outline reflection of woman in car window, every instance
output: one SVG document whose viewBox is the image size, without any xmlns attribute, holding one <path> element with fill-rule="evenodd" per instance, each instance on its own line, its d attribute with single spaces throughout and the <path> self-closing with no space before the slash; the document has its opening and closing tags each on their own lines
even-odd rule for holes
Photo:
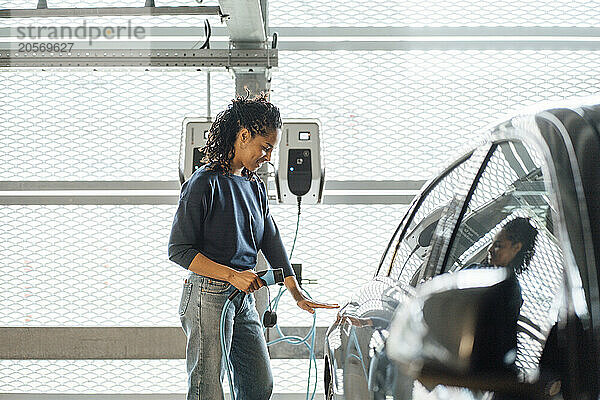
<svg viewBox="0 0 600 400">
<path fill-rule="evenodd" d="M 506 294 L 507 298 L 499 299 L 500 304 L 504 304 L 503 312 L 489 317 L 487 328 L 494 330 L 497 341 L 490 348 L 486 360 L 492 368 L 498 362 L 513 370 L 516 354 L 515 350 L 517 346 L 516 329 L 521 306 L 523 302 L 521 292 L 521 288 L 516 275 L 527 269 L 534 254 L 536 240 L 538 233 L 537 229 L 531 224 L 528 218 L 518 217 L 507 223 L 496 235 L 488 251 L 488 259 L 482 263 L 470 265 L 465 269 L 474 269 L 495 267 L 508 268 L 511 273 L 510 278 L 512 290 Z M 497 395 L 494 399 L 501 399 Z"/>
<path fill-rule="evenodd" d="M 508 222 L 496 236 L 488 252 L 488 265 L 497 266 L 509 267 L 519 274 L 528 268 L 535 249 L 535 242 L 538 232 L 536 228 L 532 226 L 528 218 L 518 217 Z"/>
<path fill-rule="evenodd" d="M 496 235 L 488 251 L 488 256 L 486 260 L 479 264 L 472 264 L 464 269 L 470 269 L 490 267 L 505 267 L 509 268 L 517 274 L 520 274 L 527 269 L 535 252 L 535 243 L 538 233 L 537 229 L 531 224 L 529 218 L 517 217 L 506 224 Z"/>
<path fill-rule="evenodd" d="M 506 354 L 511 354 L 508 360 L 505 356 L 503 361 L 512 367 L 516 353 L 510 349 L 516 349 L 517 344 L 516 331 L 516 326 L 522 303 L 521 289 L 515 274 L 520 274 L 528 268 L 535 251 L 535 243 L 538 233 L 537 229 L 531 224 L 528 218 L 517 217 L 506 224 L 494 238 L 493 242 L 488 251 L 488 260 L 481 266 L 506 267 L 515 272 L 511 275 L 514 280 L 514 293 L 506 301 L 508 319 L 504 328 L 508 332 L 499 332 L 499 349 Z M 495 394 L 493 400 L 512 400 L 512 398 L 504 395 Z"/>
</svg>

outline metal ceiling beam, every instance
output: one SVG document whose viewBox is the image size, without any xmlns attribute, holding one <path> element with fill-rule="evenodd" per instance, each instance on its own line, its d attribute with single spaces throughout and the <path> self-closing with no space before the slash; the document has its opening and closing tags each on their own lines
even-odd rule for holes
<svg viewBox="0 0 600 400">
<path fill-rule="evenodd" d="M 217 6 L 181 6 L 177 7 L 110 7 L 88 8 L 52 8 L 30 9 L 0 9 L 0 18 L 28 18 L 51 17 L 94 17 L 117 16 L 150 16 L 173 15 L 221 15 L 221 9 Z"/>
<path fill-rule="evenodd" d="M 267 39 L 265 24 L 265 13 L 260 0 L 220 0 L 219 2 L 223 15 L 223 20 L 225 21 L 231 42 L 237 48 L 262 48 Z"/>
<path fill-rule="evenodd" d="M 464 37 L 520 37 L 525 40 L 542 39 L 543 37 L 561 39 L 571 38 L 575 41 L 579 38 L 600 38 L 600 28 L 545 27 L 458 27 L 454 28 L 434 27 L 413 28 L 391 27 L 384 28 L 370 27 L 268 27 L 269 34 L 277 32 L 280 39 L 291 38 L 306 38 L 307 41 L 316 39 L 332 41 L 350 37 L 359 37 L 365 40 L 380 38 L 394 38 L 401 41 L 405 38 L 426 37 L 450 39 Z M 183 36 L 204 37 L 204 27 L 190 27 L 144 27 L 146 36 L 179 37 Z M 224 37 L 229 38 L 229 29 L 224 26 L 212 26 L 212 37 Z M 16 27 L 0 27 L 0 37 L 10 37 L 17 34 Z"/>
<path fill-rule="evenodd" d="M 19 195 L 15 194 L 0 196 L 0 205 L 21 205 L 25 206 L 42 205 L 95 205 L 99 206 L 108 205 L 176 205 L 178 202 L 178 195 L 175 190 L 171 193 L 163 194 L 155 194 L 139 193 L 135 194 L 127 193 L 116 193 L 112 194 L 91 192 L 87 193 L 53 194 L 36 195 L 30 194 Z"/>
<path fill-rule="evenodd" d="M 409 51 L 413 50 L 428 51 L 439 50 L 443 51 L 452 50 L 465 51 L 472 50 L 479 51 L 532 50 L 536 51 L 549 50 L 557 51 L 562 50 L 572 51 L 585 50 L 595 51 L 600 50 L 600 40 L 596 39 L 590 40 L 561 40 L 557 41 L 537 40 L 454 40 L 450 38 L 439 40 L 431 40 L 427 38 L 406 38 L 401 40 L 373 41 L 366 40 L 348 41 L 287 41 L 280 37 L 278 49 L 282 51 L 337 51 L 341 50 L 348 51 Z"/>
<path fill-rule="evenodd" d="M 99 206 L 118 205 L 177 205 L 179 196 L 177 190 L 172 193 L 161 195 L 151 195 L 142 193 L 136 194 L 102 194 L 96 193 L 82 194 L 44 195 L 20 195 L 0 196 L 0 205 L 18 205 L 22 206 L 45 205 L 95 205 Z M 415 194 L 345 194 L 337 195 L 332 193 L 324 192 L 322 204 L 327 205 L 356 205 L 360 204 L 367 205 L 379 204 L 398 205 L 407 205 L 411 203 Z M 272 206 L 278 205 L 277 201 L 269 201 Z"/>
<path fill-rule="evenodd" d="M 180 190 L 181 185 L 174 179 L 169 181 L 3 181 L 0 186 L 0 193 L 4 191 L 44 191 L 95 190 Z"/>
<path fill-rule="evenodd" d="M 6 192 L 23 191 L 70 191 L 75 190 L 80 191 L 93 190 L 126 191 L 137 190 L 175 190 L 179 191 L 181 186 L 178 180 L 170 180 L 166 181 L 1 181 L 0 193 Z M 396 191 L 419 191 L 427 181 L 423 180 L 332 180 L 325 181 L 325 190 L 362 191 Z M 269 184 L 269 190 L 274 183 L 270 179 Z"/>
<path fill-rule="evenodd" d="M 175 205 L 178 201 L 180 185 L 178 181 L 75 181 L 71 182 L 49 181 L 7 181 L 0 186 L 0 205 L 143 205 L 147 204 L 158 205 Z M 409 204 L 425 182 L 420 180 L 407 180 L 405 181 L 329 181 L 325 183 L 323 204 L 329 205 L 338 204 Z M 271 180 L 269 184 L 269 192 L 274 194 L 274 184 Z M 277 201 L 270 201 L 274 206 Z"/>
<path fill-rule="evenodd" d="M 183 49 L 132 49 L 128 50 L 114 49 L 92 49 L 88 50 L 74 50 L 70 52 L 44 53 L 22 52 L 15 50 L 9 50 L 0 51 L 0 67 L 204 67 L 208 68 L 215 67 L 239 68 L 246 70 L 262 67 L 274 67 L 278 65 L 277 50 L 269 49 L 246 50 L 208 49 L 187 50 Z"/>
<path fill-rule="evenodd" d="M 266 0 L 220 0 L 219 2 L 223 15 L 223 19 L 226 23 L 230 41 L 230 45 L 237 49 L 263 49 L 267 47 L 267 29 L 266 24 L 267 18 L 267 4 Z M 235 75 L 235 92 L 236 96 L 245 96 L 248 91 L 251 96 L 264 92 L 268 93 L 270 89 L 271 79 L 271 68 L 275 65 L 267 65 L 265 68 L 255 69 L 251 71 L 247 70 L 232 69 Z"/>
<path fill-rule="evenodd" d="M 154 181 L 124 181 L 2 181 L 0 187 L 0 193 L 6 192 L 23 191 L 35 192 L 36 191 L 73 191 L 106 190 L 110 191 L 153 190 L 175 190 L 179 191 L 181 186 L 178 180 Z M 420 190 L 427 181 L 423 180 L 326 180 L 324 190 L 363 191 L 397 191 L 409 191 Z M 274 189 L 274 182 L 269 179 L 269 189 Z"/>
<path fill-rule="evenodd" d="M 393 37 L 398 38 L 409 37 L 476 37 L 481 36 L 492 37 L 526 37 L 530 38 L 537 37 L 600 37 L 600 28 L 562 27 L 420 27 L 416 28 L 408 27 L 269 27 L 269 33 L 277 32 L 281 38 L 292 37 L 328 38 L 335 37 L 361 37 L 366 38 L 379 37 L 386 38 Z M 157 29 L 156 34 L 162 29 L 169 29 L 171 28 L 149 28 L 149 32 L 153 29 Z M 221 28 L 216 28 L 212 33 L 218 35 Z"/>
<path fill-rule="evenodd" d="M 351 50 L 361 51 L 384 50 L 576 50 L 600 50 L 600 29 L 596 28 L 455 28 L 329 28 L 308 28 L 283 27 L 269 29 L 270 32 L 279 32 L 279 50 L 293 51 L 306 50 Z M 153 27 L 145 28 L 145 38 L 141 40 L 102 40 L 89 44 L 87 40 L 63 40 L 74 43 L 73 48 L 79 50 L 89 50 L 101 45 L 104 49 L 117 49 L 127 51 L 135 49 L 170 50 L 198 48 L 204 41 L 204 29 L 200 27 Z M 262 42 L 239 42 L 237 46 L 230 41 L 228 27 L 214 27 L 212 30 L 211 49 L 223 49 L 249 47 L 262 49 L 266 47 Z M 26 41 L 17 39 L 17 27 L 0 29 L 0 49 L 11 49 L 17 51 Z M 31 41 L 57 43 L 54 39 L 41 38 Z"/>
<path fill-rule="evenodd" d="M 537 51 L 544 50 L 596 51 L 600 49 L 600 38 L 591 38 L 567 40 L 563 39 L 554 41 L 544 40 L 464 40 L 456 41 L 451 39 L 435 40 L 420 38 L 403 38 L 395 41 L 385 40 L 318 40 L 293 40 L 279 36 L 278 50 L 271 49 L 272 61 L 277 58 L 278 51 L 402 51 L 419 50 L 423 51 L 442 50 L 457 50 L 461 51 L 472 50 L 492 50 L 496 51 L 515 50 L 533 50 Z M 103 50 L 117 51 L 131 51 L 143 49 L 154 50 L 182 51 L 197 48 L 203 43 L 204 39 L 199 40 L 190 38 L 190 40 L 158 41 L 134 41 L 126 42 L 108 41 L 102 42 Z M 223 40 L 211 39 L 211 50 L 228 50 L 228 40 L 224 37 Z M 9 50 L 18 51 L 23 42 L 0 42 L 0 50 Z M 87 42 L 75 43 L 74 49 L 81 50 L 95 50 L 99 44 L 95 43 L 90 47 Z M 278 67 L 272 63 L 271 67 Z"/>
</svg>

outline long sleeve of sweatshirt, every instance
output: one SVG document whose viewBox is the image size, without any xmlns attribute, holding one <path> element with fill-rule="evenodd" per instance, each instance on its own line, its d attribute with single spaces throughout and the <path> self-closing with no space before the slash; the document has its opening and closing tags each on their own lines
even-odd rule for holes
<svg viewBox="0 0 600 400">
<path fill-rule="evenodd" d="M 278 230 L 270 213 L 264 184 L 259 181 L 250 181 L 243 177 L 232 175 L 225 175 L 203 168 L 194 173 L 190 179 L 182 186 L 178 207 L 174 217 L 168 248 L 169 259 L 187 269 L 195 256 L 200 253 L 214 261 L 238 270 L 253 269 L 256 264 L 258 251 L 262 250 L 269 264 L 274 268 L 283 268 L 285 276 L 292 276 L 293 272 Z"/>
</svg>

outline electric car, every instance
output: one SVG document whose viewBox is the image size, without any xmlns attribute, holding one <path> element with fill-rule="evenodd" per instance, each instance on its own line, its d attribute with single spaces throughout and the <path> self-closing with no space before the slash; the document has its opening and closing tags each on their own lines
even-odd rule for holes
<svg viewBox="0 0 600 400">
<path fill-rule="evenodd" d="M 592 99 L 596 105 L 540 109 L 512 117 L 484 132 L 481 142 L 427 183 L 415 198 L 400 222 L 383 255 L 372 280 L 362 287 L 341 309 L 326 334 L 324 386 L 327 399 L 379 399 L 460 398 L 597 399 L 599 374 L 596 345 L 600 339 L 600 288 L 598 276 L 600 255 L 600 99 Z M 507 312 L 502 290 L 507 277 L 495 269 L 472 270 L 465 267 L 484 262 L 494 237 L 506 223 L 517 217 L 527 217 L 538 231 L 534 254 L 528 268 L 518 275 L 522 301 L 516 329 L 516 348 L 500 361 L 492 360 L 490 349 L 506 331 L 493 324 L 494 316 Z"/>
</svg>

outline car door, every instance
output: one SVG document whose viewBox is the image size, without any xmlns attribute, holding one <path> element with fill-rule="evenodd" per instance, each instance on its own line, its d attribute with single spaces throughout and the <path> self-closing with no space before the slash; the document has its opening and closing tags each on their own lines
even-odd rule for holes
<svg viewBox="0 0 600 400">
<path fill-rule="evenodd" d="M 389 244 L 374 278 L 360 289 L 340 311 L 336 320 L 327 331 L 325 345 L 325 388 L 328 398 L 361 399 L 370 398 L 373 394 L 373 381 L 388 378 L 374 376 L 371 370 L 376 338 L 384 337 L 393 312 L 406 297 L 411 295 L 411 279 L 418 271 L 427 253 L 429 246 L 428 239 L 447 204 L 463 199 L 489 147 L 489 143 L 476 150 L 469 152 L 452 164 L 437 177 L 429 182 L 412 204 Z M 379 388 L 385 392 L 387 388 Z M 380 365 L 385 371 L 385 365 Z"/>
<path fill-rule="evenodd" d="M 600 106 L 571 109 L 558 108 L 531 115 L 519 116 L 497 126 L 494 135 L 496 139 L 462 206 L 445 215 L 457 215 L 456 222 L 435 230 L 424 275 L 445 274 L 420 287 L 414 299 L 396 312 L 386 345 L 394 362 L 413 376 L 433 386 L 444 384 L 496 391 L 494 398 L 555 398 L 574 399 L 598 397 L 598 353 L 594 316 L 598 314 L 598 255 L 600 208 L 597 200 L 600 178 L 598 165 L 600 149 Z M 499 231 L 501 239 L 493 240 L 509 248 L 515 243 L 521 244 L 512 256 L 498 258 L 496 252 L 485 262 L 489 244 Z M 501 351 L 493 364 L 489 364 L 490 350 L 510 334 L 515 341 L 515 351 Z M 514 302 L 509 301 L 517 292 L 521 299 L 517 316 L 512 313 Z M 510 324 L 518 324 L 519 329 L 504 329 L 509 321 L 503 316 L 510 316 Z M 481 270 L 454 272 L 465 268 Z"/>
</svg>

